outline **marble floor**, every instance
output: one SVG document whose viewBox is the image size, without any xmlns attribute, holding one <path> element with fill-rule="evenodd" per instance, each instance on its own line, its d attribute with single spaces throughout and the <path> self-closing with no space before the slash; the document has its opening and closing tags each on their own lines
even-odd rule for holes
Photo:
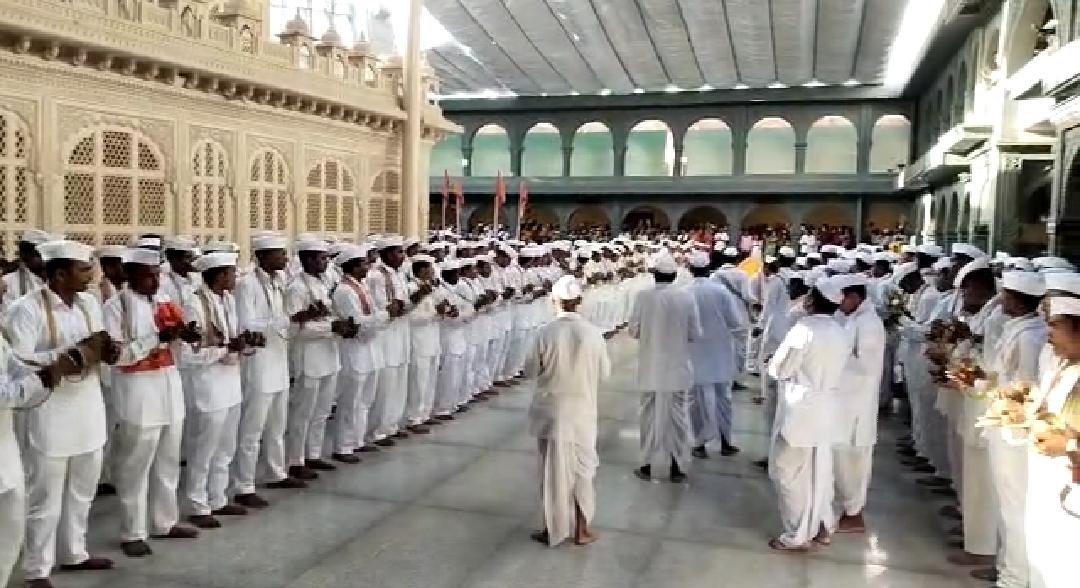
<svg viewBox="0 0 1080 588">
<path fill-rule="evenodd" d="M 601 395 L 600 451 L 602 462 L 597 478 L 598 508 L 595 524 L 602 540 L 589 547 L 544 548 L 527 538 L 535 520 L 535 441 L 528 436 L 525 413 L 531 390 L 524 384 L 476 408 L 428 437 L 414 439 L 324 477 L 306 491 L 264 491 L 274 505 L 266 511 L 234 520 L 194 541 L 152 542 L 156 554 L 142 560 L 126 559 L 117 548 L 116 498 L 97 500 L 91 523 L 91 552 L 116 558 L 116 571 L 54 575 L 57 588 L 320 587 L 438 588 L 635 587 L 904 588 L 987 587 L 946 562 L 947 549 L 935 513 L 939 505 L 914 485 L 912 476 L 901 471 L 892 452 L 894 432 L 885 426 L 866 516 L 872 531 L 862 536 L 838 536 L 831 547 L 803 556 L 773 553 L 765 544 L 778 525 L 771 486 L 765 474 L 750 464 L 765 452 L 766 439 L 759 406 L 752 405 L 749 392 L 738 392 L 735 441 L 744 450 L 738 457 L 697 460 L 687 485 L 640 481 L 632 475 L 637 453 L 637 395 L 632 392 L 634 344 L 621 336 L 611 342 L 616 374 Z"/>
</svg>

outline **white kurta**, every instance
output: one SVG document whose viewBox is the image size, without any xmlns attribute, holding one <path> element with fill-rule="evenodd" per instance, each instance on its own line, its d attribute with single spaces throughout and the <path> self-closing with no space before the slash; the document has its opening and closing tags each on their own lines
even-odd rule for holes
<svg viewBox="0 0 1080 588">
<path fill-rule="evenodd" d="M 691 343 L 694 377 L 694 388 L 691 400 L 691 417 L 695 434 L 695 445 L 699 446 L 721 437 L 730 440 L 732 424 L 731 387 L 737 373 L 735 339 L 746 331 L 747 325 L 741 321 L 744 315 L 739 312 L 737 299 L 722 284 L 708 278 L 696 278 L 690 288 L 698 307 L 703 336 Z"/>
<path fill-rule="evenodd" d="M 525 364 L 525 374 L 538 380 L 529 413 L 531 433 L 539 439 L 543 518 L 544 527 L 548 532 L 550 545 L 557 545 L 570 536 L 574 527 L 576 508 L 580 509 L 587 523 L 592 520 L 595 510 L 595 494 L 592 483 L 599 461 L 596 446 L 598 418 L 597 395 L 600 382 L 610 374 L 610 365 L 604 340 L 600 331 L 575 313 L 559 312 L 554 320 L 540 329 Z"/>
</svg>

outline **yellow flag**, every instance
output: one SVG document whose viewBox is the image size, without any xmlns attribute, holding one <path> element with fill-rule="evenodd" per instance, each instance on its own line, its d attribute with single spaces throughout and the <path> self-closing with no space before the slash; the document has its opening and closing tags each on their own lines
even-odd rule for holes
<svg viewBox="0 0 1080 588">
<path fill-rule="evenodd" d="M 752 278 L 756 276 L 762 271 L 763 265 L 761 246 L 754 246 L 749 256 L 737 265 L 738 268 Z"/>
</svg>

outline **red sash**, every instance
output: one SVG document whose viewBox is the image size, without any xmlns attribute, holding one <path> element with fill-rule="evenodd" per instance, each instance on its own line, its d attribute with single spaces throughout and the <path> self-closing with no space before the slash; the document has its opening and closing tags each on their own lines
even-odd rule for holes
<svg viewBox="0 0 1080 588">
<path fill-rule="evenodd" d="M 151 372 L 176 365 L 169 346 L 161 346 L 156 348 L 146 357 L 131 365 L 118 366 L 119 371 L 126 374 Z M 155 303 L 154 318 L 158 328 L 174 326 L 182 321 L 182 311 L 173 302 Z M 121 293 L 121 300 L 125 315 L 125 319 L 128 323 L 128 330 L 132 330 L 127 302 Z"/>
<path fill-rule="evenodd" d="M 362 288 L 353 277 L 349 277 L 344 280 L 347 285 L 356 293 L 360 300 L 363 313 L 367 316 L 372 314 L 369 300 Z"/>
</svg>

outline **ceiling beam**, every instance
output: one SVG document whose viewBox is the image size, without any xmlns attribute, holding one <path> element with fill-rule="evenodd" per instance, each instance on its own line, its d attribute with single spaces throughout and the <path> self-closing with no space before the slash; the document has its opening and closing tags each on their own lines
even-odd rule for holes
<svg viewBox="0 0 1080 588">
<path fill-rule="evenodd" d="M 510 9 L 506 3 L 500 1 L 499 4 L 532 48 L 555 73 L 560 77 L 569 89 L 574 89 L 574 85 L 547 56 L 533 40 L 522 26 L 520 22 Z"/>
<path fill-rule="evenodd" d="M 465 4 L 463 0 L 457 0 L 458 4 L 467 16 L 472 20 L 476 27 L 484 33 L 491 45 L 494 45 L 497 50 L 501 52 L 508 62 L 514 66 L 523 76 L 529 80 L 531 84 L 541 91 L 543 91 L 544 86 L 533 77 L 502 47 L 491 33 L 480 21 Z M 513 90 L 518 90 L 512 84 L 508 84 L 502 82 Z"/>
<path fill-rule="evenodd" d="M 814 3 L 814 18 L 812 26 L 812 53 L 811 80 L 819 80 L 817 69 L 819 55 L 818 44 L 820 29 L 821 7 L 821 0 L 812 0 Z"/>
<path fill-rule="evenodd" d="M 733 37 L 729 11 L 728 6 L 728 0 L 721 0 L 721 6 L 732 58 L 732 62 L 737 83 L 743 83 L 742 75 L 738 61 L 738 57 L 736 45 Z"/>
<path fill-rule="evenodd" d="M 620 65 L 623 69 L 626 76 L 634 87 L 641 87 L 638 81 L 635 77 L 612 40 L 606 25 L 595 5 L 595 0 L 587 0 L 588 5 L 600 27 L 606 41 L 611 48 Z"/>
<path fill-rule="evenodd" d="M 856 38 L 855 48 L 852 55 L 851 74 L 850 79 L 857 79 L 857 66 L 863 43 L 866 20 L 868 17 L 867 0 L 855 0 L 857 5 L 857 9 L 860 15 L 859 22 L 858 34 Z"/>
<path fill-rule="evenodd" d="M 649 24 L 649 20 L 644 13 L 641 5 L 640 0 L 633 0 L 633 2 L 644 28 L 645 32 L 661 70 L 663 76 L 669 84 L 675 83 L 667 68 L 664 57 L 656 43 Z"/>
<path fill-rule="evenodd" d="M 559 18 L 556 12 L 552 7 L 549 0 L 542 0 L 552 17 L 559 25 L 565 36 L 566 40 L 575 50 L 582 62 L 586 67 L 596 82 L 597 87 L 604 87 L 605 83 L 592 65 L 589 59 L 586 58 L 579 45 L 565 25 L 563 19 Z"/>
<path fill-rule="evenodd" d="M 774 13 L 774 0 L 768 0 L 768 14 L 770 37 L 770 45 L 771 49 L 774 75 L 773 77 L 775 81 L 779 82 L 780 78 L 779 71 L 779 61 L 777 55 L 776 31 Z"/>
<path fill-rule="evenodd" d="M 707 83 L 707 79 L 698 54 L 696 46 L 693 41 L 690 33 L 690 29 L 688 25 L 682 5 L 678 0 L 673 0 L 683 28 L 686 32 L 687 42 L 691 50 L 691 54 L 696 68 L 701 78 L 703 85 Z"/>
</svg>

